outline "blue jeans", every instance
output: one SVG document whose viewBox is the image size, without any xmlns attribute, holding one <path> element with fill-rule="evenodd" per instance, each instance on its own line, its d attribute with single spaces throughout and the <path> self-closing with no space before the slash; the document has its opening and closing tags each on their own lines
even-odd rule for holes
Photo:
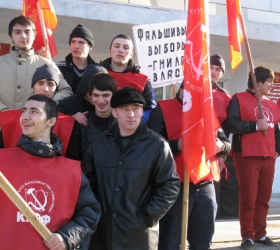
<svg viewBox="0 0 280 250">
<path fill-rule="evenodd" d="M 217 207 L 215 191 L 213 181 L 203 181 L 195 185 L 190 182 L 189 199 L 189 213 L 188 230 L 188 234 L 187 238 L 189 243 L 189 250 L 209 250 L 212 243 L 212 238 L 214 234 L 214 229 L 215 219 L 217 211 Z"/>
<path fill-rule="evenodd" d="M 214 226 L 217 209 L 215 190 L 214 185 L 212 181 L 204 181 L 197 184 L 190 183 L 189 200 L 189 210 L 188 233 L 188 241 L 190 246 L 190 250 L 205 250 L 210 248 L 214 231 Z M 166 214 L 159 222 L 159 241 L 158 250 L 180 250 L 181 241 L 182 208 L 183 192 L 183 182 L 180 185 L 180 191 L 176 201 L 174 204 Z"/>
</svg>

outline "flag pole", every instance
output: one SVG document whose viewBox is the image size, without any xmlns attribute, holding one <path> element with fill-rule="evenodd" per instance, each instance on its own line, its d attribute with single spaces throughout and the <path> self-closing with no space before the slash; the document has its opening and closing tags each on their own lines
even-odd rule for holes
<svg viewBox="0 0 280 250">
<path fill-rule="evenodd" d="M 47 33 L 45 24 L 43 15 L 40 2 L 39 0 L 37 3 L 37 9 L 40 21 L 40 25 L 41 27 L 42 33 L 44 44 L 45 49 L 46 49 L 47 56 L 50 60 L 51 58 L 49 46 Z"/>
<path fill-rule="evenodd" d="M 184 177 L 183 194 L 182 213 L 182 217 L 181 236 L 181 250 L 186 250 L 187 248 L 187 233 L 188 219 L 188 215 L 189 197 L 189 176 L 187 168 L 185 166 L 184 171 Z"/>
<path fill-rule="evenodd" d="M 255 93 L 257 102 L 257 104 L 260 116 L 260 119 L 264 119 L 264 116 L 262 106 L 260 100 L 260 96 L 258 90 L 256 78 L 254 72 L 254 68 L 251 53 L 247 36 L 246 29 L 244 21 L 242 12 L 240 16 L 240 20 L 243 36 L 244 36 L 244 40 L 246 51 L 246 53 L 250 69 L 250 73 L 252 80 Z M 264 130 L 262 131 L 264 136 L 267 136 L 267 132 L 268 131 Z"/>
</svg>

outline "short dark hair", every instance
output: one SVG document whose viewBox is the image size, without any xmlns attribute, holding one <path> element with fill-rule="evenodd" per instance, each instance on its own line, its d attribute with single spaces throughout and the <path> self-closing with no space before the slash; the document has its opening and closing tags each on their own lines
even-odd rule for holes
<svg viewBox="0 0 280 250">
<path fill-rule="evenodd" d="M 112 39 L 109 49 L 111 49 L 113 42 L 116 38 L 120 38 L 128 40 L 132 42 L 132 46 L 133 46 L 133 42 L 131 38 L 127 35 L 123 34 L 120 34 L 116 36 Z M 132 48 L 133 50 L 133 47 Z"/>
<path fill-rule="evenodd" d="M 22 15 L 18 16 L 11 20 L 9 24 L 8 31 L 10 37 L 12 37 L 12 35 L 13 27 L 17 24 L 27 26 L 31 26 L 33 31 L 34 31 L 34 32 L 36 36 L 36 28 L 34 22 L 29 18 Z"/>
<path fill-rule="evenodd" d="M 274 77 L 274 73 L 271 69 L 261 66 L 254 68 L 254 71 L 257 83 L 259 82 L 264 83 L 267 79 L 271 79 L 274 80 L 275 76 Z M 254 89 L 252 78 L 250 73 L 249 71 L 248 82 L 248 88 L 250 89 Z"/>
<path fill-rule="evenodd" d="M 113 77 L 106 73 L 99 73 L 94 75 L 93 75 L 91 79 L 89 80 L 88 87 L 89 94 L 92 95 L 92 91 L 95 89 L 99 90 L 100 91 L 111 91 L 113 95 L 117 91 L 118 87 L 116 80 Z"/>
<path fill-rule="evenodd" d="M 54 117 L 57 119 L 58 115 L 58 109 L 57 105 L 55 101 L 48 97 L 43 95 L 36 94 L 31 96 L 30 96 L 27 101 L 31 100 L 45 103 L 44 109 L 46 113 L 46 116 L 47 120 L 48 120 Z"/>
</svg>

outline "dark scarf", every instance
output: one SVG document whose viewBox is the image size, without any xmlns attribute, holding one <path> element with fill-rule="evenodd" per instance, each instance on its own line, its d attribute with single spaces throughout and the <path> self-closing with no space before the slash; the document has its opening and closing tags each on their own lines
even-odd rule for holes
<svg viewBox="0 0 280 250">
<path fill-rule="evenodd" d="M 51 134 L 50 141 L 51 139 L 51 143 L 49 144 L 41 141 L 39 142 L 34 141 L 30 138 L 22 134 L 16 146 L 20 146 L 22 150 L 31 155 L 41 157 L 47 158 L 51 158 L 57 155 L 62 155 L 62 143 L 58 136 Z"/>
</svg>

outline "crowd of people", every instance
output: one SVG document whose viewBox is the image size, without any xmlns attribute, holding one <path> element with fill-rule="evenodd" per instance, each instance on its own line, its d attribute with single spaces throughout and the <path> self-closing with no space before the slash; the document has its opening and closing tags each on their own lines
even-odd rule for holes
<svg viewBox="0 0 280 250">
<path fill-rule="evenodd" d="M 146 250 L 180 250 L 181 236 L 184 172 L 181 129 L 184 81 L 180 86 L 174 99 L 156 101 L 153 88 L 147 76 L 140 72 L 140 66 L 132 61 L 133 45 L 131 38 L 124 34 L 119 34 L 112 39 L 109 49 L 109 57 L 97 64 L 89 54 L 94 45 L 93 33 L 82 24 L 76 25 L 69 37 L 70 52 L 63 61 L 55 63 L 44 56 L 43 50 L 34 52 L 32 45 L 36 35 L 35 25 L 28 17 L 16 16 L 9 24 L 8 32 L 13 44 L 10 53 L 0 57 L 0 66 L 3 72 L 0 77 L 0 170 L 52 233 L 50 239 L 44 240 L 23 215 L 0 189 L 0 221 L 8 227 L 0 227 L 2 249 L 41 249 L 60 250 L 64 249 L 117 250 L 121 249 Z M 225 62 L 219 54 L 213 54 L 210 59 L 213 105 L 219 126 L 214 132 L 216 136 L 216 155 L 208 160 L 209 173 L 197 183 L 189 180 L 189 205 L 187 239 L 190 250 L 207 250 L 211 247 L 217 210 L 216 194 L 214 184 L 220 180 L 220 173 L 225 166 L 224 160 L 231 151 L 239 187 L 239 217 L 242 241 L 241 248 L 251 250 L 254 243 L 273 247 L 274 243 L 266 234 L 266 220 L 272 189 L 275 159 L 280 155 L 280 108 L 267 97 L 273 84 L 274 74 L 272 70 L 262 66 L 254 68 L 258 88 L 254 87 L 251 73 L 248 78 L 248 90 L 232 96 L 217 83 L 225 72 Z M 265 119 L 259 115 L 256 93 L 259 97 L 265 114 Z M 233 135 L 232 144 L 228 138 L 229 134 Z"/>
</svg>

